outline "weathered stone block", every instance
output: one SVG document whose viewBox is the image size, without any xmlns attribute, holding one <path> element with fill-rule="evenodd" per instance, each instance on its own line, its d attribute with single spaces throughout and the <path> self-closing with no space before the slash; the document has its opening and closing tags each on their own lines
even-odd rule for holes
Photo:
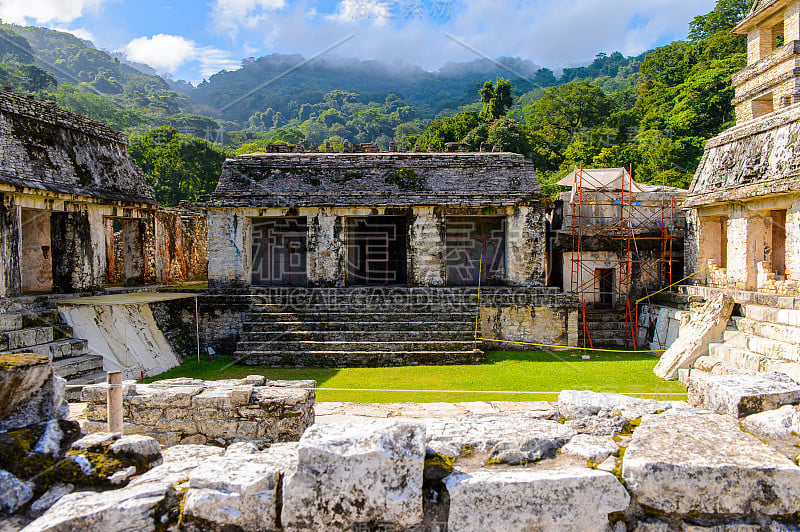
<svg viewBox="0 0 800 532">
<path fill-rule="evenodd" d="M 422 522 L 422 479 L 425 454 L 424 429 L 421 425 L 393 421 L 375 420 L 317 425 L 310 427 L 300 440 L 297 470 L 287 476 L 284 482 L 284 500 L 281 520 L 287 530 L 348 529 L 361 523 L 379 522 L 406 529 Z"/>
<path fill-rule="evenodd" d="M 630 499 L 625 489 L 612 474 L 588 469 L 571 469 L 567 470 L 542 471 L 528 470 L 498 472 L 483 470 L 472 473 L 455 473 L 444 479 L 450 502 L 448 532 L 473 532 L 493 530 L 561 530 L 608 531 L 608 514 L 625 510 L 629 506 Z"/>
<path fill-rule="evenodd" d="M 680 515 L 783 515 L 795 512 L 800 504 L 800 469 L 788 459 L 753 436 L 742 431 L 735 420 L 727 416 L 686 409 L 670 411 L 660 415 L 646 415 L 635 432 L 624 456 L 622 475 L 629 490 L 643 506 L 661 512 Z"/>
<path fill-rule="evenodd" d="M 796 406 L 792 405 L 785 405 L 778 409 L 766 411 L 745 417 L 742 421 L 742 425 L 744 429 L 762 438 L 769 438 L 788 439 L 792 437 L 794 433 L 800 433 L 800 412 Z"/>
<path fill-rule="evenodd" d="M 620 394 L 606 393 L 599 393 L 586 390 L 565 390 L 559 393 L 558 402 L 558 408 L 560 415 L 568 419 L 576 419 L 598 415 L 606 417 L 618 415 L 630 420 L 637 419 L 645 414 L 654 413 L 671 408 L 672 404 L 668 402 L 636 398 Z"/>
<path fill-rule="evenodd" d="M 742 375 L 705 375 L 694 371 L 687 378 L 688 403 L 692 406 L 730 415 L 736 418 L 744 417 L 756 413 L 775 409 L 787 404 L 800 404 L 800 385 L 782 373 L 769 373 Z"/>
</svg>

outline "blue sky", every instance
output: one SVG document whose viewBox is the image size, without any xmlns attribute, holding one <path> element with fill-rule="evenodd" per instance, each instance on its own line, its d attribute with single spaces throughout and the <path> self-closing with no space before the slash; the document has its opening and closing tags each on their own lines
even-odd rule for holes
<svg viewBox="0 0 800 532">
<path fill-rule="evenodd" d="M 619 50 L 629 56 L 685 36 L 692 17 L 712 10 L 716 0 L 340 0 L 320 2 L 295 0 L 0 0 L 0 18 L 7 22 L 42 26 L 70 31 L 93 41 L 99 48 L 124 52 L 133 60 L 148 63 L 162 73 L 197 82 L 222 69 L 236 69 L 246 57 L 258 57 L 274 53 L 298 53 L 310 58 L 325 50 L 334 55 L 404 63 L 434 70 L 449 61 L 464 61 L 479 57 L 517 56 L 551 68 L 588 63 L 597 52 Z"/>
</svg>

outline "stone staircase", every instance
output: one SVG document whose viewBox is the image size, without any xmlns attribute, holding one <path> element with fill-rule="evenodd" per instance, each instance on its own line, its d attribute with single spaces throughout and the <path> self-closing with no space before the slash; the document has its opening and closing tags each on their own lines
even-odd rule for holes
<svg viewBox="0 0 800 532">
<path fill-rule="evenodd" d="M 632 346 L 632 340 L 627 329 L 626 315 L 624 310 L 595 310 L 589 309 L 586 313 L 586 323 L 591 341 L 591 345 L 595 347 L 621 347 Z M 579 345 L 587 347 L 590 345 L 586 337 L 582 316 L 579 319 Z"/>
<path fill-rule="evenodd" d="M 480 363 L 485 360 L 483 352 L 475 350 L 474 332 L 478 293 L 476 288 L 455 288 L 366 287 L 342 289 L 277 289 L 252 290 L 250 309 L 246 314 L 235 355 L 241 363 L 250 365 L 340 367 L 350 366 L 375 367 L 407 365 Z M 487 290 L 496 299 L 497 291 Z"/>
<path fill-rule="evenodd" d="M 695 364 L 695 368 L 716 375 L 740 374 L 758 372 L 781 372 L 800 382 L 800 310 L 774 308 L 755 304 L 742 304 L 737 316 L 733 316 L 723 334 L 720 342 L 709 344 L 709 355 L 698 360 Z"/>
<path fill-rule="evenodd" d="M 103 356 L 90 354 L 86 340 L 73 338 L 73 330 L 67 325 L 63 324 L 57 309 L 39 311 L 19 312 L 0 314 L 0 352 L 21 353 L 32 353 L 47 356 L 52 361 L 54 372 L 68 381 L 68 385 L 82 385 L 105 381 L 106 375 L 103 369 Z M 80 388 L 67 388 L 67 400 L 76 400 L 80 393 Z"/>
</svg>

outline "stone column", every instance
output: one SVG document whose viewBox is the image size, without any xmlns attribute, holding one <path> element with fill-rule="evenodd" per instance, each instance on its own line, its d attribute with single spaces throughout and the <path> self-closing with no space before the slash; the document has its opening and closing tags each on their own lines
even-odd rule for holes
<svg viewBox="0 0 800 532">
<path fill-rule="evenodd" d="M 445 286 L 446 280 L 444 218 L 441 212 L 433 207 L 415 207 L 412 212 L 412 221 L 409 228 L 409 260 L 408 283 L 417 286 Z"/>
<path fill-rule="evenodd" d="M 0 297 L 10 297 L 19 294 L 21 290 L 20 249 L 20 211 L 14 200 L 14 196 L 0 194 Z"/>
<path fill-rule="evenodd" d="M 208 266 L 209 286 L 218 288 L 229 287 L 242 287 L 250 285 L 250 263 L 251 221 L 234 209 L 228 208 L 208 211 L 208 233 L 209 237 L 208 250 L 209 261 Z"/>
<path fill-rule="evenodd" d="M 796 40 L 800 40 L 800 2 L 793 2 L 786 10 L 784 16 L 784 41 L 788 43 Z"/>
<path fill-rule="evenodd" d="M 105 266 L 105 253 L 103 248 L 105 240 L 104 225 L 98 221 L 93 225 L 88 212 L 85 208 L 68 212 L 54 212 L 51 216 L 52 251 L 53 257 L 53 291 L 59 293 L 68 293 L 101 289 Z M 97 234 L 100 238 L 92 238 Z"/>
<path fill-rule="evenodd" d="M 145 272 L 146 266 L 144 249 L 145 231 L 144 223 L 138 219 L 122 219 L 123 271 L 124 285 L 129 286 L 144 285 Z"/>
<path fill-rule="evenodd" d="M 738 206 L 731 208 L 727 229 L 727 235 L 726 268 L 728 285 L 740 290 L 748 290 L 748 277 L 748 215 L 747 210 Z M 755 273 L 750 281 L 755 285 Z"/>
<path fill-rule="evenodd" d="M 796 280 L 800 280 L 800 202 L 797 201 L 800 196 L 793 196 L 793 201 L 787 209 L 785 228 L 786 239 L 785 244 L 785 273 L 787 279 Z"/>
<path fill-rule="evenodd" d="M 307 214 L 308 226 L 307 253 L 308 285 L 312 287 L 343 287 L 346 283 L 346 249 L 345 220 L 332 209 L 328 208 L 323 208 L 318 210 L 311 211 Z"/>
<path fill-rule="evenodd" d="M 507 218 L 507 256 L 508 284 L 512 286 L 543 286 L 546 281 L 546 218 L 544 209 L 538 206 L 522 206 L 509 209 L 509 214 Z"/>
<path fill-rule="evenodd" d="M 684 269 L 685 275 L 696 272 L 701 269 L 705 268 L 704 259 L 706 255 L 700 244 L 701 239 L 704 238 L 701 232 L 703 228 L 696 208 L 685 211 L 686 223 L 686 233 L 684 241 Z M 705 284 L 707 280 L 706 271 L 688 280 L 686 284 Z"/>
<path fill-rule="evenodd" d="M 753 64 L 770 53 L 775 49 L 775 38 L 771 28 L 761 27 L 756 27 L 747 35 L 748 43 L 748 64 Z"/>
</svg>

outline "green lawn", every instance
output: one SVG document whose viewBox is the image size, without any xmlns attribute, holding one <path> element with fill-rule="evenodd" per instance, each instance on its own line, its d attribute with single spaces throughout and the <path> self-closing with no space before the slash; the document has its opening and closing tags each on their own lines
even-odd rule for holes
<svg viewBox="0 0 800 532">
<path fill-rule="evenodd" d="M 599 392 L 638 393 L 652 393 L 665 394 L 655 398 L 676 400 L 685 399 L 685 388 L 679 382 L 663 382 L 651 372 L 658 359 L 650 355 L 625 352 L 591 354 L 591 360 L 583 360 L 579 354 L 564 352 L 527 351 L 523 352 L 488 352 L 486 364 L 458 366 L 416 366 L 385 368 L 346 368 L 342 369 L 274 368 L 234 365 L 232 357 L 220 357 L 211 361 L 189 361 L 151 380 L 185 377 L 213 380 L 242 377 L 253 374 L 263 375 L 270 379 L 315 379 L 320 388 L 421 390 L 516 391 L 549 392 L 545 394 L 471 393 L 364 391 L 318 391 L 317 401 L 342 401 L 382 403 L 395 402 L 527 401 L 541 400 L 556 401 L 558 391 L 566 389 L 587 389 Z M 680 396 L 665 395 L 671 393 L 684 394 Z"/>
</svg>

